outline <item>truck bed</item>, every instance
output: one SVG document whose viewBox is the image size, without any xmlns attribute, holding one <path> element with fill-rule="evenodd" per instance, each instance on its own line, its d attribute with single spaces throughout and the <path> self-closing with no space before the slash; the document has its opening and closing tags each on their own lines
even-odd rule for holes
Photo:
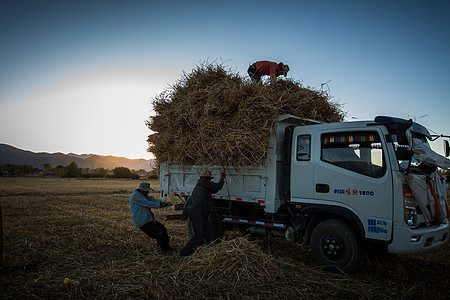
<svg viewBox="0 0 450 300">
<path fill-rule="evenodd" d="M 222 189 L 217 193 L 213 195 L 214 198 L 257 203 L 265 206 L 267 199 L 267 168 L 260 166 L 255 167 L 231 168 L 211 167 L 212 177 L 212 181 L 217 182 L 222 171 L 226 173 L 225 183 Z M 185 197 L 190 195 L 196 184 L 200 174 L 205 168 L 192 166 L 190 167 L 181 167 L 177 165 L 173 165 L 161 164 L 160 186 L 161 198 L 165 198 L 168 194 L 177 195 Z"/>
</svg>

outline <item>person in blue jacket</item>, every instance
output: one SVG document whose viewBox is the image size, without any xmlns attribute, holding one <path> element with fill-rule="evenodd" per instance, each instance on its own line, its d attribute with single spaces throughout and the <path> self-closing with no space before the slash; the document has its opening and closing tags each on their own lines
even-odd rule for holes
<svg viewBox="0 0 450 300">
<path fill-rule="evenodd" d="M 151 208 L 157 208 L 171 206 L 172 202 L 165 202 L 148 195 L 150 190 L 152 190 L 149 183 L 143 182 L 133 191 L 130 200 L 130 207 L 134 222 L 136 228 L 140 229 L 150 237 L 156 240 L 163 253 L 173 252 L 169 243 L 169 239 L 166 227 L 161 223 L 156 220 Z"/>
</svg>

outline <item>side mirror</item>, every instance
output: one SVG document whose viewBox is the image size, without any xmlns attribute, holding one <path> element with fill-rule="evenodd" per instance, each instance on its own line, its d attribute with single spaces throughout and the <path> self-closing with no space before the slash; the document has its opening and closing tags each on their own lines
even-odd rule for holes
<svg viewBox="0 0 450 300">
<path fill-rule="evenodd" d="M 450 147 L 449 146 L 449 142 L 446 140 L 443 141 L 444 145 L 444 153 L 445 157 L 448 157 L 449 155 L 449 151 Z"/>
</svg>

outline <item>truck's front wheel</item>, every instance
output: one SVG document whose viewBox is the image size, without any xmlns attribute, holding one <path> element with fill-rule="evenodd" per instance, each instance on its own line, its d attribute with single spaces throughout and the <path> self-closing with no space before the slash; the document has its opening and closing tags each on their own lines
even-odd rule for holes
<svg viewBox="0 0 450 300">
<path fill-rule="evenodd" d="M 361 246 L 354 232 L 350 226 L 343 221 L 335 219 L 331 219 L 322 222 L 317 225 L 312 232 L 311 237 L 311 246 L 312 254 L 318 263 L 318 264 L 331 270 L 336 267 L 344 271 L 352 271 L 357 267 L 361 259 Z"/>
</svg>

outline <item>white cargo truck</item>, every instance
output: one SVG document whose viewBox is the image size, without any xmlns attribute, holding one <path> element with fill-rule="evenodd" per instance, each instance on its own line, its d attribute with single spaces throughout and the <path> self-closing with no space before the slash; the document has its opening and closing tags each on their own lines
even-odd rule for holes
<svg viewBox="0 0 450 300">
<path fill-rule="evenodd" d="M 185 166 L 163 163 L 160 168 L 160 192 L 163 199 L 170 195 L 176 195 L 188 199 L 203 169 L 211 169 L 216 182 L 224 170 L 226 174 L 225 185 L 212 199 L 213 205 L 211 219 L 219 235 L 223 235 L 225 229 L 237 226 L 251 233 L 271 234 L 309 245 L 318 264 L 347 271 L 355 269 L 360 261 L 362 252 L 369 249 L 387 253 L 400 254 L 416 253 L 434 249 L 445 244 L 449 238 L 448 212 L 444 178 L 436 172 L 436 166 L 441 164 L 438 159 L 448 160 L 435 153 L 434 160 L 420 154 L 416 149 L 429 148 L 427 139 L 433 139 L 426 128 L 414 122 L 392 117 L 377 117 L 372 121 L 364 121 L 333 123 L 322 123 L 289 115 L 280 116 L 270 139 L 265 160 L 260 166 L 239 167 L 205 166 Z M 424 195 L 413 192 L 422 188 Z"/>
</svg>

